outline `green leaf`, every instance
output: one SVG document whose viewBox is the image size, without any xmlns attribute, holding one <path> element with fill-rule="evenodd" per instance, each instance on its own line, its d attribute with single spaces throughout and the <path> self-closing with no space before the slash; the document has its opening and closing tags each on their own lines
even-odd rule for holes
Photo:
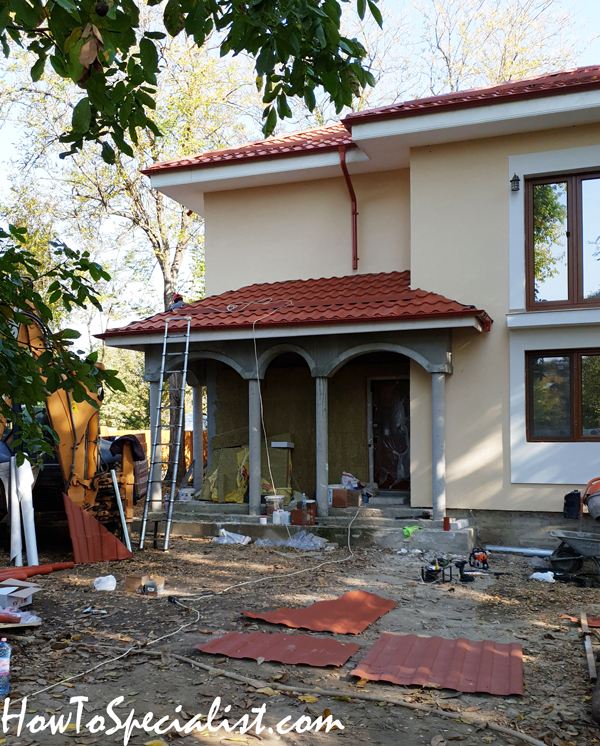
<svg viewBox="0 0 600 746">
<path fill-rule="evenodd" d="M 365 18 L 364 17 L 366 12 L 366 0 L 357 0 L 357 11 L 359 16 L 361 20 Z"/>
<path fill-rule="evenodd" d="M 45 64 L 46 58 L 42 56 L 35 62 L 31 69 L 31 75 L 32 81 L 37 82 L 41 77 L 44 71 Z"/>
<path fill-rule="evenodd" d="M 154 71 L 158 69 L 158 54 L 154 43 L 148 38 L 141 39 L 139 47 L 140 51 L 140 57 L 141 63 L 145 71 Z"/>
<path fill-rule="evenodd" d="M 115 153 L 113 148 L 107 143 L 103 141 L 102 145 L 102 149 L 101 154 L 104 161 L 109 164 L 115 164 Z"/>
<path fill-rule="evenodd" d="M 91 121 L 91 108 L 89 98 L 86 97 L 80 100 L 73 110 L 72 119 L 72 127 L 75 132 L 87 132 L 89 129 Z"/>
<path fill-rule="evenodd" d="M 380 28 L 384 27 L 383 26 L 383 20 L 382 15 L 380 10 L 377 6 L 376 3 L 377 0 L 368 0 L 368 4 L 370 11 Z"/>
</svg>

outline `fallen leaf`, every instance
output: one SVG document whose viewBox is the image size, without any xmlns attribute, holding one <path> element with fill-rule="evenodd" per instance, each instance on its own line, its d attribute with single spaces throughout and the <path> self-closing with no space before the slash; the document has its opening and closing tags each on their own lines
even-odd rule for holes
<svg viewBox="0 0 600 746">
<path fill-rule="evenodd" d="M 297 698 L 301 701 L 307 703 L 314 703 L 318 702 L 318 698 L 314 696 L 310 695 L 301 695 Z"/>
<path fill-rule="evenodd" d="M 160 739 L 157 739 L 144 743 L 144 746 L 168 746 L 164 740 Z"/>
<path fill-rule="evenodd" d="M 263 657 L 259 657 L 255 660 L 257 660 L 257 664 L 260 665 L 265 662 L 265 658 Z"/>
<path fill-rule="evenodd" d="M 366 678 L 362 678 L 354 685 L 357 687 L 361 688 L 365 686 L 369 681 L 370 680 Z"/>
<path fill-rule="evenodd" d="M 274 696 L 278 694 L 279 694 L 279 692 L 267 686 L 257 690 L 259 692 L 265 694 L 269 696 Z"/>
<path fill-rule="evenodd" d="M 438 734 L 433 737 L 431 741 L 431 746 L 445 746 L 446 742 L 445 739 L 442 735 Z"/>
</svg>

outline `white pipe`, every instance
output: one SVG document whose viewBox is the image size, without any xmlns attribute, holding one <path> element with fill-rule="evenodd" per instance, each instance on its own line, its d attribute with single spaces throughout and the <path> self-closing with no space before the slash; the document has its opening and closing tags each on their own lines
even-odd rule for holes
<svg viewBox="0 0 600 746">
<path fill-rule="evenodd" d="M 17 490 L 17 476 L 16 457 L 12 455 L 10 469 L 10 493 L 9 504 L 10 526 L 10 562 L 12 566 L 23 567 L 21 523 L 20 509 Z"/>
<path fill-rule="evenodd" d="M 131 544 L 126 521 L 119 487 L 115 470 L 111 470 L 111 475 L 114 489 L 121 522 L 125 543 L 128 550 L 132 552 Z"/>
<path fill-rule="evenodd" d="M 34 481 L 33 471 L 30 462 L 26 459 L 22 465 L 16 470 L 17 476 L 17 495 L 21 510 L 26 549 L 27 561 L 27 566 L 34 566 L 39 564 L 32 497 L 32 489 Z"/>
<path fill-rule="evenodd" d="M 529 548 L 511 547 L 496 545 L 486 545 L 486 552 L 495 552 L 519 554 L 530 556 L 548 557 L 553 554 L 553 550 Z"/>
</svg>

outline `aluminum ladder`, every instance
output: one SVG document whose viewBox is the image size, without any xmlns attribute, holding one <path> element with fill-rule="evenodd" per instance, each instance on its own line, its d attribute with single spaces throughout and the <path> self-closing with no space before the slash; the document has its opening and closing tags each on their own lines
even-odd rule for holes
<svg viewBox="0 0 600 746">
<path fill-rule="evenodd" d="M 168 485 L 168 496 L 166 500 L 166 523 L 163 550 L 168 552 L 177 478 L 177 468 L 179 461 L 185 401 L 185 391 L 189 351 L 191 316 L 174 316 L 166 319 L 164 332 L 158 403 L 151 441 L 151 460 L 138 549 L 143 550 L 145 539 L 153 484 L 159 483 L 162 497 L 162 467 L 172 465 L 171 476 Z M 161 437 L 163 413 L 172 410 L 178 410 L 176 419 L 175 440 L 163 444 Z M 181 387 L 172 390 L 166 385 L 165 376 L 174 373 L 182 373 Z M 180 391 L 180 405 L 171 407 L 169 403 L 165 405 L 164 401 L 170 402 L 169 392 Z M 171 369 L 168 362 L 177 356 L 182 358 L 182 369 Z M 169 345 L 173 344 L 184 345 L 184 351 L 169 351 Z M 186 323 L 182 326 L 170 332 L 169 325 L 177 321 Z M 164 461 L 162 455 L 164 447 L 168 447 L 168 459 Z M 169 421 L 170 438 L 172 432 L 171 421 Z"/>
</svg>

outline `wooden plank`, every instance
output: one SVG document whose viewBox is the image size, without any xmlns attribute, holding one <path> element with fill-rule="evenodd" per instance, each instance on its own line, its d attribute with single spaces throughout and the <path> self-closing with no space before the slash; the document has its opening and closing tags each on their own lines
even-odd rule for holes
<svg viewBox="0 0 600 746">
<path fill-rule="evenodd" d="M 597 674 L 595 658 L 591 643 L 590 635 L 585 635 L 584 643 L 589 673 L 591 681 L 597 679 Z"/>
<path fill-rule="evenodd" d="M 580 614 L 581 620 L 581 625 L 582 631 L 585 635 L 589 635 L 590 632 L 587 620 L 587 616 L 585 612 L 581 610 Z"/>
</svg>

